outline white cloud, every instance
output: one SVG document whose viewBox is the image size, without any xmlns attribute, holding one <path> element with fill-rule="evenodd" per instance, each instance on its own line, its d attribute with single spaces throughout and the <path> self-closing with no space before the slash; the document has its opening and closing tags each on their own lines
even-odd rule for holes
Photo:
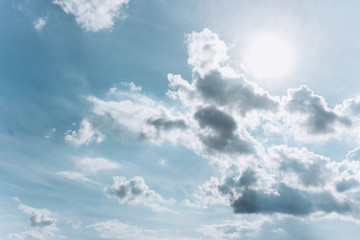
<svg viewBox="0 0 360 240">
<path fill-rule="evenodd" d="M 30 231 L 26 231 L 19 234 L 15 233 L 9 234 L 7 235 L 7 239 L 14 240 L 46 240 L 45 236 L 40 232 L 39 231 L 31 230 Z"/>
<path fill-rule="evenodd" d="M 77 171 L 62 171 L 57 173 L 58 175 L 66 178 L 71 180 L 89 182 L 93 182 L 89 177 L 89 175 L 92 175 L 104 170 L 118 169 L 120 166 L 118 163 L 111 161 L 105 158 L 101 158 L 79 157 L 74 157 L 73 159 L 75 163 L 75 168 L 79 170 Z"/>
<path fill-rule="evenodd" d="M 224 240 L 241 239 L 244 237 L 248 237 L 253 235 L 260 230 L 263 224 L 270 221 L 270 218 L 263 216 L 259 216 L 255 219 L 251 220 L 242 220 L 228 221 L 224 223 L 220 224 L 208 225 L 204 225 L 196 229 L 196 231 L 202 234 L 206 239 L 213 240 L 223 239 Z"/>
<path fill-rule="evenodd" d="M 61 7 L 65 13 L 74 15 L 78 24 L 87 31 L 94 31 L 94 32 L 105 29 L 111 29 L 113 26 L 116 18 L 126 16 L 121 12 L 125 6 L 129 1 L 129 0 L 70 0 L 53 0 L 53 3 Z"/>
<path fill-rule="evenodd" d="M 312 152 L 305 148 L 291 148 L 285 145 L 281 145 L 279 146 L 274 146 L 268 149 L 270 155 L 274 160 L 278 167 L 279 177 L 278 175 L 279 181 L 284 183 L 288 186 L 298 189 L 316 191 L 331 190 L 334 183 L 333 180 L 336 175 L 336 166 L 332 164 L 330 159 Z"/>
<path fill-rule="evenodd" d="M 33 24 L 35 29 L 39 31 L 43 29 L 43 28 L 46 24 L 47 20 L 47 17 L 40 17 L 34 21 Z"/>
<path fill-rule="evenodd" d="M 105 135 L 99 131 L 100 130 L 94 128 L 90 122 L 86 119 L 85 119 L 81 122 L 80 127 L 81 128 L 77 131 L 73 131 L 69 130 L 65 133 L 65 140 L 77 146 L 85 144 L 87 145 L 93 141 L 97 141 L 95 142 L 100 143 L 104 140 L 105 136 Z"/>
<path fill-rule="evenodd" d="M 67 171 L 62 171 L 57 173 L 58 175 L 66 178 L 71 180 L 82 181 L 88 182 L 92 182 L 92 180 L 87 177 L 82 173 L 81 172 Z"/>
<path fill-rule="evenodd" d="M 188 48 L 188 55 L 189 53 L 188 63 L 194 67 L 194 71 L 198 71 L 199 73 L 204 74 L 213 69 L 216 69 L 228 59 L 227 51 L 228 49 L 225 43 L 221 40 L 220 40 L 218 35 L 209 30 L 210 29 L 205 28 L 202 32 L 194 32 L 186 35 L 186 41 Z"/>
<path fill-rule="evenodd" d="M 26 214 L 30 215 L 30 224 L 32 228 L 31 230 L 23 232 L 19 234 L 15 233 L 7 235 L 7 239 L 26 240 L 41 240 L 50 239 L 55 237 L 55 233 L 59 231 L 59 229 L 56 225 L 57 219 L 51 216 L 56 215 L 56 214 L 47 209 L 37 209 L 26 205 L 21 203 L 21 202 L 17 197 L 13 199 L 19 203 L 18 208 Z"/>
<path fill-rule="evenodd" d="M 128 88 L 132 91 L 141 91 L 142 89 L 142 87 L 141 86 L 137 86 L 132 82 L 128 83 L 130 82 L 123 82 L 122 84 L 125 86 L 130 87 Z"/>
<path fill-rule="evenodd" d="M 124 239 L 122 240 L 134 239 L 145 240 L 158 239 L 158 235 L 157 231 L 145 229 L 140 227 L 126 224 L 120 222 L 116 220 L 107 220 L 109 221 L 101 222 L 97 222 L 91 225 L 89 225 L 85 228 L 90 228 L 94 229 L 99 233 L 101 238 L 110 239 Z"/>
<path fill-rule="evenodd" d="M 168 207 L 174 205 L 174 199 L 166 200 L 161 197 L 161 195 L 152 190 L 146 185 L 144 180 L 142 177 L 136 176 L 129 180 L 122 176 L 114 176 L 113 179 L 114 183 L 106 188 L 106 192 L 110 198 L 116 198 L 120 204 L 128 203 L 129 204 L 143 204 L 150 207 L 153 211 L 164 211 L 173 212 L 164 206 L 164 205 Z"/>
<path fill-rule="evenodd" d="M 186 135 L 186 131 L 187 125 L 182 115 L 172 109 L 167 108 L 159 101 L 154 100 L 136 91 L 127 92 L 122 90 L 110 89 L 112 97 L 113 95 L 114 100 L 107 101 L 91 96 L 86 99 L 94 105 L 93 110 L 94 114 L 102 118 L 98 125 L 102 128 L 110 128 L 113 132 L 125 135 L 128 133 L 136 134 L 135 138 L 142 140 L 146 139 L 154 143 L 160 143 L 164 140 L 175 142 Z"/>
<path fill-rule="evenodd" d="M 98 171 L 105 170 L 116 169 L 120 168 L 120 165 L 105 158 L 99 158 L 81 157 L 75 157 L 74 159 L 76 167 L 80 169 L 81 169 L 82 172 L 89 174 L 94 174 L 98 172 Z"/>
</svg>

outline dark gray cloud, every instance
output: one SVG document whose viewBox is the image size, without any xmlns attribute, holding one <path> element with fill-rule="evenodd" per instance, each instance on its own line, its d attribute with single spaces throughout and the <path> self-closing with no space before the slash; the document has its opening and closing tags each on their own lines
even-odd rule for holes
<svg viewBox="0 0 360 240">
<path fill-rule="evenodd" d="M 242 139 L 234 133 L 237 128 L 237 125 L 233 117 L 224 112 L 219 110 L 212 106 L 199 109 L 194 115 L 194 118 L 198 121 L 200 128 L 210 128 L 213 132 L 213 134 L 201 134 L 200 139 L 207 147 L 210 151 L 215 150 L 221 152 L 234 153 L 247 154 L 254 153 L 255 151 L 251 143 L 246 141 Z"/>
<path fill-rule="evenodd" d="M 225 105 L 236 108 L 243 116 L 248 112 L 252 110 L 261 110 L 276 111 L 278 107 L 278 104 L 266 91 L 260 92 L 257 86 L 247 81 L 241 76 L 237 78 L 231 78 L 223 77 L 219 70 L 214 70 L 201 77 L 200 75 L 194 74 L 194 78 L 196 79 L 196 87 L 201 96 L 207 101 L 223 106 Z"/>
<path fill-rule="evenodd" d="M 314 135 L 321 134 L 325 134 L 335 132 L 335 125 L 340 124 L 347 127 L 351 126 L 352 124 L 350 119 L 339 115 L 332 110 L 328 108 L 326 103 L 324 99 L 320 96 L 314 94 L 312 90 L 305 86 L 301 86 L 300 88 L 288 90 L 288 96 L 291 100 L 286 104 L 286 110 L 291 113 L 301 113 L 306 115 L 306 121 L 302 124 L 307 130 L 308 134 L 312 134 Z"/>
<path fill-rule="evenodd" d="M 351 189 L 359 186 L 360 184 L 357 180 L 352 178 L 347 180 L 343 179 L 343 180 L 336 183 L 335 186 L 337 191 L 340 192 L 344 192 Z"/>
<path fill-rule="evenodd" d="M 152 126 L 156 128 L 159 132 L 161 130 L 166 131 L 174 129 L 186 129 L 187 127 L 185 121 L 181 119 L 177 120 L 170 120 L 163 117 L 159 117 L 161 118 L 149 118 L 146 122 L 147 124 Z"/>
<path fill-rule="evenodd" d="M 293 215 L 308 215 L 319 211 L 329 213 L 333 212 L 340 213 L 347 213 L 351 211 L 351 203 L 337 201 L 331 193 L 326 191 L 320 192 L 310 192 L 291 188 L 282 183 L 277 190 L 279 194 L 270 193 L 266 193 L 263 191 L 257 191 L 249 188 L 245 188 L 240 197 L 231 203 L 234 213 L 263 213 L 267 214 L 276 213 L 281 213 Z"/>
</svg>

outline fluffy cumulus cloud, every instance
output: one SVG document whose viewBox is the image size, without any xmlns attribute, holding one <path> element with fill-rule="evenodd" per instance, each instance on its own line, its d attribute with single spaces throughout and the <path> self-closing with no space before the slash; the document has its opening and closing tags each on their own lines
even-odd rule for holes
<svg viewBox="0 0 360 240">
<path fill-rule="evenodd" d="M 312 90 L 305 86 L 302 86 L 296 89 L 288 89 L 288 96 L 283 98 L 283 102 L 285 110 L 284 115 L 286 115 L 286 123 L 293 132 L 294 130 L 294 136 L 299 140 L 303 139 L 308 140 L 317 140 L 323 138 L 328 138 L 336 135 L 345 128 L 348 128 L 352 126 L 351 119 L 327 107 L 325 99 L 320 96 L 315 94 Z"/>
<path fill-rule="evenodd" d="M 110 29 L 113 27 L 115 19 L 119 17 L 124 16 L 121 10 L 125 7 L 129 0 L 71 0 L 53 0 L 53 3 L 61 7 L 65 13 L 74 15 L 78 24 L 87 31 L 94 31 L 94 32 L 105 29 Z"/>
<path fill-rule="evenodd" d="M 227 49 L 228 49 L 225 43 L 220 39 L 218 35 L 206 28 L 201 32 L 193 32 L 186 37 L 186 41 L 188 48 L 188 55 L 189 53 L 188 63 L 193 66 L 195 71 L 200 71 L 201 73 L 205 73 L 210 70 L 219 68 L 221 64 L 222 64 L 228 60 Z"/>
<path fill-rule="evenodd" d="M 143 204 L 149 207 L 155 211 L 171 211 L 167 208 L 174 204 L 174 199 L 168 200 L 163 199 L 161 195 L 152 190 L 146 185 L 144 180 L 142 177 L 136 176 L 129 180 L 122 176 L 117 176 L 113 178 L 114 183 L 106 188 L 106 192 L 110 198 L 116 198 L 120 204 L 128 203 L 129 204 Z"/>
<path fill-rule="evenodd" d="M 104 140 L 105 136 L 98 129 L 94 128 L 92 124 L 86 119 L 84 119 L 81 123 L 78 131 L 74 131 L 68 130 L 65 134 L 65 140 L 72 144 L 77 146 L 80 145 L 86 144 L 87 145 L 93 141 L 97 141 L 95 142 L 100 143 Z"/>
<path fill-rule="evenodd" d="M 227 45 L 214 33 L 207 28 L 200 32 L 193 32 L 187 35 L 185 42 L 188 48 L 188 62 L 192 68 L 192 75 L 190 81 L 184 79 L 180 74 L 168 73 L 169 87 L 167 95 L 175 104 L 165 103 L 145 95 L 134 83 L 123 84 L 127 89 L 111 89 L 104 99 L 89 95 L 87 99 L 93 106 L 91 120 L 85 120 L 78 131 L 69 132 L 66 136 L 67 140 L 80 144 L 88 144 L 91 140 L 104 139 L 103 132 L 117 135 L 123 138 L 160 144 L 165 141 L 181 144 L 207 159 L 218 168 L 222 177 L 213 177 L 197 188 L 191 198 L 183 202 L 185 206 L 206 208 L 216 205 L 228 205 L 237 214 L 283 214 L 297 216 L 306 216 L 320 214 L 336 214 L 358 219 L 359 200 L 358 196 L 360 184 L 359 149 L 352 150 L 345 160 L 337 162 L 312 152 L 300 145 L 305 142 L 324 141 L 354 136 L 353 132 L 358 133 L 360 120 L 359 115 L 359 98 L 348 99 L 334 108 L 328 107 L 324 98 L 316 94 L 309 88 L 305 86 L 289 89 L 286 96 L 273 96 L 238 72 L 230 67 Z M 146 185 L 140 176 L 129 180 L 123 177 L 114 177 L 114 183 L 106 189 L 107 195 L 118 199 L 120 203 L 136 204 L 140 202 L 155 209 L 164 204 L 171 205 L 171 201 L 165 200 Z M 289 144 L 295 143 L 295 147 L 278 144 L 283 140 L 290 139 Z M 276 138 L 275 143 L 268 140 Z"/>
<path fill-rule="evenodd" d="M 20 202 L 18 198 L 13 199 L 19 203 L 18 208 L 26 214 L 30 215 L 30 224 L 32 228 L 31 230 L 22 232 L 21 234 L 16 233 L 10 234 L 6 237 L 9 239 L 14 239 L 25 240 L 29 239 L 40 240 L 50 239 L 56 236 L 56 232 L 60 231 L 56 226 L 57 219 L 53 217 L 55 214 L 47 209 L 37 209 L 26 205 Z"/>
<path fill-rule="evenodd" d="M 305 148 L 297 149 L 299 148 L 290 148 L 285 145 L 275 146 L 270 148 L 269 151 L 272 157 L 276 162 L 280 171 L 279 177 L 283 183 L 293 188 L 309 189 L 314 190 L 321 190 L 328 186 L 336 175 L 336 165 L 331 163 L 330 159 L 313 153 Z"/>
</svg>

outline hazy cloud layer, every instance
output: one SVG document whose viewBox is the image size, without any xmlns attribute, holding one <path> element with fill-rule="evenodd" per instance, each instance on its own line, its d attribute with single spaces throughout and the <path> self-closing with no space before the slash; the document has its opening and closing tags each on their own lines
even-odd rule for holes
<svg viewBox="0 0 360 240">
<path fill-rule="evenodd" d="M 136 239 L 143 240 L 158 239 L 158 235 L 157 231 L 145 229 L 141 227 L 125 224 L 116 220 L 108 220 L 103 222 L 97 222 L 91 225 L 88 225 L 87 228 L 92 229 L 99 233 L 101 238 L 108 239 L 121 239 L 125 240 L 130 239 Z"/>
<path fill-rule="evenodd" d="M 78 171 L 62 171 L 57 173 L 58 175 L 66 178 L 71 180 L 89 182 L 93 182 L 89 177 L 99 172 L 100 171 L 106 170 L 119 169 L 121 166 L 117 163 L 104 158 L 78 157 L 73 157 L 73 160 L 75 164 L 75 169 Z"/>
</svg>

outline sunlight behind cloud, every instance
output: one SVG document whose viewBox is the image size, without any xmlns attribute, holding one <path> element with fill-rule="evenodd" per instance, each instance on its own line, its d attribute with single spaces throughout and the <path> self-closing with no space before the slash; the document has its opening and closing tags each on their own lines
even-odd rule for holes
<svg viewBox="0 0 360 240">
<path fill-rule="evenodd" d="M 285 76 L 290 73 L 293 67 L 294 63 L 294 50 L 285 39 L 275 34 L 260 34 L 250 39 L 249 43 L 248 48 L 245 54 L 245 68 L 259 78 L 265 78 L 269 79 L 280 78 Z"/>
</svg>

